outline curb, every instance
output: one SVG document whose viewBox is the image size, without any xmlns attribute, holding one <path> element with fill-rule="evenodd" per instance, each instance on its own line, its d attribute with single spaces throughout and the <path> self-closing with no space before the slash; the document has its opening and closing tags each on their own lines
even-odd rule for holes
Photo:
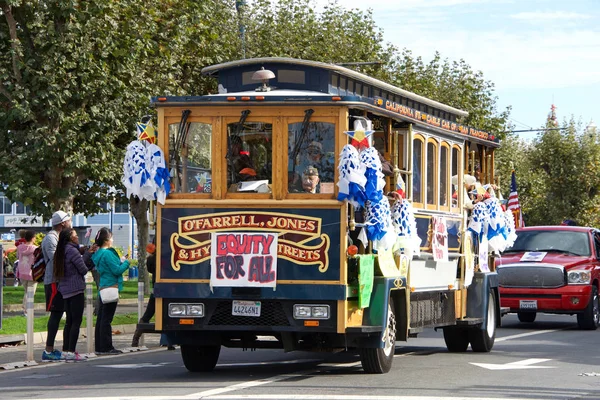
<svg viewBox="0 0 600 400">
<path fill-rule="evenodd" d="M 18 312 L 22 310 L 22 304 L 7 304 L 2 307 L 3 312 Z M 119 299 L 119 304 L 128 305 L 137 304 L 138 300 L 136 299 Z M 45 303 L 34 303 L 34 311 L 45 311 L 46 307 Z M 145 304 L 149 300 L 145 297 Z"/>
<path fill-rule="evenodd" d="M 7 343 L 22 342 L 27 343 L 27 335 L 25 332 L 24 334 L 10 335 L 0 335 L 0 344 Z M 113 325 L 112 328 L 113 331 L 118 331 L 122 334 L 134 334 L 137 325 L 133 324 L 128 325 Z M 33 344 L 41 344 L 46 343 L 47 331 L 43 332 L 34 332 L 34 337 Z M 59 330 L 56 336 L 56 340 L 63 340 L 63 334 L 62 330 Z M 81 328 L 80 338 L 85 338 L 86 328 Z"/>
</svg>

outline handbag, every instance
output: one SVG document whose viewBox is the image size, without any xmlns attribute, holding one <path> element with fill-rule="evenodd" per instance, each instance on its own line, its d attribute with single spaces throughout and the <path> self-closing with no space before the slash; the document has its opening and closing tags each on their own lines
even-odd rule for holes
<svg viewBox="0 0 600 400">
<path fill-rule="evenodd" d="M 119 298 L 119 294 L 118 287 L 108 287 L 100 289 L 100 294 L 101 300 L 103 304 L 117 302 Z"/>
</svg>

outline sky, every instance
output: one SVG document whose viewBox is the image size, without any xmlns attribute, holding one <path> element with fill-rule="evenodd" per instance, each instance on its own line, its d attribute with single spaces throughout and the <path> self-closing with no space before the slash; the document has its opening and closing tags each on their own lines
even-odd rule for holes
<svg viewBox="0 0 600 400">
<path fill-rule="evenodd" d="M 600 0 L 404 0 L 372 2 L 361 0 L 338 0 L 339 4 L 348 9 L 372 10 L 375 23 L 384 32 L 384 40 L 401 49 L 405 47 L 428 62 L 437 49 L 443 58 L 453 60 L 463 59 L 475 70 L 482 71 L 485 79 L 495 84 L 498 110 L 503 110 L 512 105 L 511 120 L 515 130 L 538 128 L 544 125 L 552 104 L 556 105 L 556 111 L 559 122 L 573 117 L 587 126 L 591 120 L 600 127 Z M 326 4 L 328 0 L 315 0 L 318 7 Z M 519 134 L 526 139 L 533 137 L 534 133 Z"/>
</svg>

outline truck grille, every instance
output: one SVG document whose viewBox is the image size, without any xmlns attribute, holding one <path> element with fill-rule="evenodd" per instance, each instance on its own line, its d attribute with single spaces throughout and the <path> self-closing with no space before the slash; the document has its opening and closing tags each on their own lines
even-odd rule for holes
<svg viewBox="0 0 600 400">
<path fill-rule="evenodd" d="M 535 264 L 523 263 L 521 264 L 513 264 L 498 266 L 497 271 L 499 278 L 500 285 L 508 288 L 512 287 L 517 288 L 521 287 L 534 288 L 556 288 L 566 285 L 566 274 L 563 266 L 552 264 Z"/>
<path fill-rule="evenodd" d="M 237 316 L 231 315 L 232 309 L 232 301 L 219 301 L 214 312 L 210 317 L 208 325 L 219 325 L 230 326 L 234 325 L 249 326 L 291 326 L 280 302 L 267 302 L 263 301 L 261 307 L 261 313 L 260 317 Z"/>
</svg>

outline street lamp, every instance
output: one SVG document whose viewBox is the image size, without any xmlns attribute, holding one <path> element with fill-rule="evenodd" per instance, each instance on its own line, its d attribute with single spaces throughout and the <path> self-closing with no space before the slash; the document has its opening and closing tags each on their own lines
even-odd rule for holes
<svg viewBox="0 0 600 400">
<path fill-rule="evenodd" d="M 113 229 L 114 217 L 115 201 L 116 189 L 113 187 L 109 187 L 108 193 L 110 198 L 110 230 L 112 233 Z"/>
</svg>

